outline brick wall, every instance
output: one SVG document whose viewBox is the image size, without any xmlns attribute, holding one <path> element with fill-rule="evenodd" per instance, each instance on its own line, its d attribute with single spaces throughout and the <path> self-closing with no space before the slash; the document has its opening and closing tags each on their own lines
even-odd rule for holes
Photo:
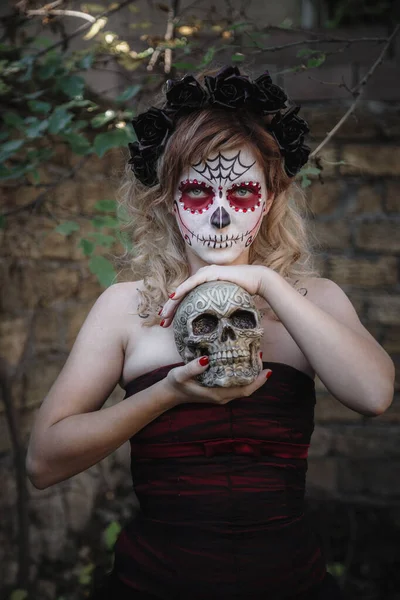
<svg viewBox="0 0 400 600">
<path fill-rule="evenodd" d="M 320 242 L 319 263 L 323 276 L 333 280 L 343 288 L 353 303 L 363 324 L 392 357 L 397 367 L 396 392 L 392 406 L 381 416 L 373 418 L 364 417 L 343 406 L 328 393 L 321 382 L 317 379 L 318 400 L 316 410 L 316 424 L 310 456 L 308 476 L 310 495 L 317 486 L 342 499 L 376 504 L 397 502 L 400 495 L 400 479 L 394 474 L 400 472 L 400 451 L 399 447 L 400 421 L 399 369 L 400 365 L 400 300 L 399 269 L 400 237 L 400 182 L 399 143 L 400 137 L 398 111 L 392 107 L 375 115 L 370 109 L 371 105 L 367 103 L 357 113 L 357 119 L 352 119 L 340 130 L 327 151 L 330 163 L 322 182 L 314 182 L 309 189 L 310 205 L 314 215 L 312 227 Z M 314 147 L 337 119 L 336 110 L 320 106 L 309 106 L 302 111 L 310 122 Z"/>
</svg>

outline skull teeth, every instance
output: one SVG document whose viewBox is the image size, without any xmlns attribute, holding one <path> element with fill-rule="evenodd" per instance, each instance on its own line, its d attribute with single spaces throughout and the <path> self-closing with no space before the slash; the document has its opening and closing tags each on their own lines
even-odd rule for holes
<svg viewBox="0 0 400 600">
<path fill-rule="evenodd" d="M 226 364 L 234 359 L 238 362 L 242 362 L 248 360 L 250 357 L 250 352 L 232 350 L 234 351 L 220 351 L 216 353 L 210 355 L 210 362 L 216 362 L 222 364 Z"/>
</svg>

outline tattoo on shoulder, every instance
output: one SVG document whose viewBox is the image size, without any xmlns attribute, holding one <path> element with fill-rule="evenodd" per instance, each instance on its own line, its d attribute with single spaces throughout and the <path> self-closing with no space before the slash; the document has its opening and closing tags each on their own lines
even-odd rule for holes
<svg viewBox="0 0 400 600">
<path fill-rule="evenodd" d="M 298 284 L 300 280 L 298 280 L 294 283 L 294 287 L 301 295 L 306 296 L 308 292 L 308 291 L 305 287 L 301 287 L 297 288 L 297 284 Z"/>
</svg>

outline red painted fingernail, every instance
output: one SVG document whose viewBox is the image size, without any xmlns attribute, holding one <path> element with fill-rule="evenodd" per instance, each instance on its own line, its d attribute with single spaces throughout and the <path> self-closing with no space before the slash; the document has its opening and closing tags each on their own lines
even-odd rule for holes
<svg viewBox="0 0 400 600">
<path fill-rule="evenodd" d="M 160 326 L 163 326 L 165 322 L 165 320 L 163 320 L 160 322 Z"/>
<path fill-rule="evenodd" d="M 161 308 L 158 313 L 159 317 L 160 316 L 163 309 L 164 308 Z"/>
<path fill-rule="evenodd" d="M 175 292 L 173 293 L 168 296 L 171 300 L 175 295 Z"/>
<path fill-rule="evenodd" d="M 264 352 L 259 352 L 260 358 L 261 359 L 262 359 L 263 353 Z"/>
<path fill-rule="evenodd" d="M 207 365 L 209 362 L 209 358 L 206 356 L 204 356 L 199 359 L 199 362 L 202 367 L 203 366 Z"/>
<path fill-rule="evenodd" d="M 267 381 L 272 374 L 272 371 L 269 371 L 266 375 L 266 376 Z"/>
</svg>

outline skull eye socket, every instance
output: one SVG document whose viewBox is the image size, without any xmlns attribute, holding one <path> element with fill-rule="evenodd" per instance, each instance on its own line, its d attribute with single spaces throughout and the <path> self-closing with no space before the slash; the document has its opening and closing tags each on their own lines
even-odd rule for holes
<svg viewBox="0 0 400 600">
<path fill-rule="evenodd" d="M 231 320 L 234 326 L 243 329 L 254 329 L 257 325 L 254 314 L 251 312 L 242 310 L 238 310 L 231 316 Z"/>
<path fill-rule="evenodd" d="M 218 326 L 218 319 L 213 315 L 207 313 L 198 316 L 193 320 L 192 325 L 193 334 L 198 335 L 206 334 L 210 333 L 215 330 Z"/>
</svg>

